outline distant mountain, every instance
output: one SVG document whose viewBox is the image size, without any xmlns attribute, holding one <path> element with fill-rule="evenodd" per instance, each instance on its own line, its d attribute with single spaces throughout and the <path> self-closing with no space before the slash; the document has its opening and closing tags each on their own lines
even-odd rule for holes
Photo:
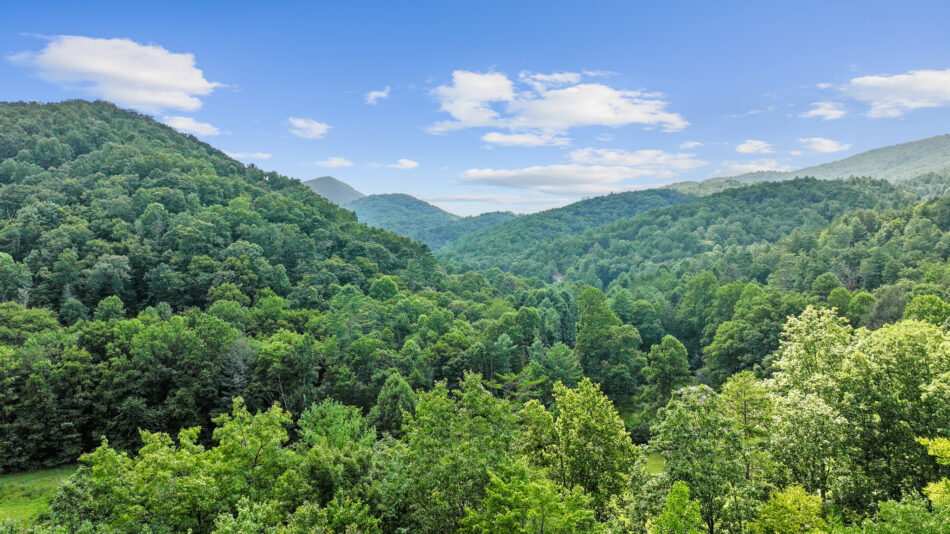
<svg viewBox="0 0 950 534">
<path fill-rule="evenodd" d="M 511 270 L 503 258 L 510 258 L 521 251 L 529 249 L 622 219 L 634 216 L 650 209 L 684 203 L 693 200 L 695 196 L 668 189 L 650 190 L 612 194 L 583 200 L 567 206 L 527 215 L 462 236 L 456 242 L 440 251 L 440 255 L 451 260 L 480 267 L 498 267 L 504 270 Z"/>
<path fill-rule="evenodd" d="M 378 194 L 363 197 L 347 203 L 344 207 L 353 210 L 361 222 L 424 242 L 434 249 L 440 248 L 464 235 L 498 223 L 513 219 L 516 215 L 506 212 L 494 212 L 472 217 L 461 217 L 445 211 L 433 205 L 406 194 Z"/>
<path fill-rule="evenodd" d="M 340 206 L 359 199 L 365 197 L 364 195 L 347 184 L 330 176 L 326 176 L 303 182 L 318 194 L 330 201 Z"/>
<path fill-rule="evenodd" d="M 878 148 L 836 161 L 793 171 L 762 171 L 727 177 L 718 177 L 699 182 L 683 182 L 667 186 L 680 191 L 697 194 L 708 194 L 745 184 L 788 180 L 800 177 L 814 177 L 820 179 L 837 179 L 855 176 L 865 176 L 895 182 L 912 179 L 928 173 L 946 174 L 950 169 L 950 135 L 941 135 L 916 141 Z"/>
</svg>

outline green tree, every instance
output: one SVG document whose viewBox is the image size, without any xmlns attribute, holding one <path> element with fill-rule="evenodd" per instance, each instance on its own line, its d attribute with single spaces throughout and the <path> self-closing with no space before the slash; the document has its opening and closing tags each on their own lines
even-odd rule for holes
<svg viewBox="0 0 950 534">
<path fill-rule="evenodd" d="M 660 454 L 665 460 L 664 470 L 672 481 L 685 481 L 698 505 L 708 534 L 714 534 L 722 528 L 728 504 L 733 503 L 739 497 L 744 484 L 744 472 L 741 452 L 741 435 L 720 412 L 718 395 L 706 386 L 695 386 L 677 391 L 668 405 L 660 410 L 657 423 L 651 429 L 652 437 L 650 448 Z"/>
<path fill-rule="evenodd" d="M 608 504 L 612 498 L 620 494 L 632 480 L 636 482 L 642 477 L 645 466 L 641 451 L 631 440 L 619 415 L 609 399 L 588 379 L 583 379 L 574 390 L 559 383 L 555 385 L 554 394 L 558 415 L 553 426 L 554 443 L 553 456 L 549 461 L 551 474 L 558 483 L 567 488 L 580 487 L 593 498 L 593 504 L 598 516 L 603 519 Z"/>
<path fill-rule="evenodd" d="M 821 516 L 822 512 L 822 498 L 807 493 L 803 488 L 797 486 L 791 486 L 771 495 L 769 499 L 763 506 L 756 521 L 752 525 L 755 531 L 760 534 L 805 534 L 824 531 L 827 526 Z"/>
<path fill-rule="evenodd" d="M 769 427 L 771 431 L 770 446 L 771 453 L 776 460 L 780 477 L 786 484 L 803 486 L 807 491 L 816 492 L 824 500 L 835 482 L 848 476 L 850 449 L 848 435 L 849 424 L 836 410 L 829 406 L 817 395 L 792 391 L 776 398 L 774 416 Z"/>
<path fill-rule="evenodd" d="M 904 319 L 910 319 L 929 322 L 938 325 L 943 325 L 950 316 L 950 305 L 935 295 L 920 295 L 915 297 L 905 306 L 904 313 Z"/>
<path fill-rule="evenodd" d="M 681 481 L 675 481 L 666 498 L 664 508 L 659 515 L 648 522 L 647 528 L 648 534 L 700 534 L 704 527 L 698 504 L 690 498 L 690 493 L 688 485 Z"/>
<path fill-rule="evenodd" d="M 397 371 L 391 374 L 386 380 L 377 398 L 376 404 L 370 412 L 369 419 L 379 432 L 386 432 L 396 437 L 401 436 L 404 413 L 413 414 L 415 409 L 416 397 L 410 385 Z"/>
<path fill-rule="evenodd" d="M 479 505 L 469 510 L 462 522 L 462 531 L 476 533 L 522 533 L 526 534 L 595 532 L 599 530 L 592 508 L 592 500 L 578 487 L 567 489 L 556 484 L 546 476 L 545 472 L 521 460 L 504 464 L 490 473 L 490 480 L 485 497 Z"/>
</svg>

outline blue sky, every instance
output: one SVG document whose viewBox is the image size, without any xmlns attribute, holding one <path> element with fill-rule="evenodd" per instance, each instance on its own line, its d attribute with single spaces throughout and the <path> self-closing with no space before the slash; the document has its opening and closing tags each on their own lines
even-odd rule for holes
<svg viewBox="0 0 950 534">
<path fill-rule="evenodd" d="M 943 2 L 526 2 L 177 2 L 142 2 L 8 2 L 0 19 L 0 100 L 56 101 L 69 98 L 104 98 L 148 113 L 252 164 L 303 179 L 332 174 L 366 193 L 406 192 L 463 215 L 499 209 L 526 212 L 562 205 L 582 197 L 757 169 L 793 169 L 833 160 L 876 147 L 948 133 L 950 121 L 950 4 Z"/>
</svg>

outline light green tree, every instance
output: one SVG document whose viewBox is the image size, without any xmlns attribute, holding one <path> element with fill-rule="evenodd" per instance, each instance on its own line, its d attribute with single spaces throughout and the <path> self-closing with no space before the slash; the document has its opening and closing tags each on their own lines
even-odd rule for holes
<svg viewBox="0 0 950 534">
<path fill-rule="evenodd" d="M 685 482 L 677 481 L 673 485 L 665 501 L 665 505 L 661 513 L 656 517 L 650 520 L 647 525 L 648 534 L 700 534 L 704 527 L 698 503 L 690 499 L 689 487 Z"/>
<path fill-rule="evenodd" d="M 490 480 L 485 497 L 479 505 L 470 510 L 462 522 L 462 531 L 481 534 L 500 533 L 523 534 L 572 534 L 578 532 L 596 532 L 600 530 L 594 516 L 592 499 L 579 487 L 567 489 L 551 480 L 542 469 L 530 466 L 526 461 L 520 460 L 500 466 L 490 473 Z"/>
<path fill-rule="evenodd" d="M 763 506 L 753 526 L 756 533 L 761 534 L 802 534 L 823 532 L 827 525 L 821 516 L 822 512 L 822 498 L 812 495 L 799 486 L 791 486 L 781 491 L 773 493 Z"/>
</svg>

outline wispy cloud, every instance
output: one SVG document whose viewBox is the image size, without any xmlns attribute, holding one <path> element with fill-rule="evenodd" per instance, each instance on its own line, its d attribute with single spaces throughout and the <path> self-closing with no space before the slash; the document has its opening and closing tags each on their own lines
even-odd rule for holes
<svg viewBox="0 0 950 534">
<path fill-rule="evenodd" d="M 201 70 L 195 67 L 195 57 L 189 53 L 174 53 L 160 46 L 140 44 L 128 39 L 106 39 L 67 35 L 50 37 L 44 49 L 17 53 L 7 56 L 12 63 L 33 67 L 39 78 L 71 90 L 75 90 L 125 106 L 149 112 L 158 112 L 168 109 L 191 111 L 201 108 L 201 97 L 209 94 L 223 84 L 207 80 Z"/>
<path fill-rule="evenodd" d="M 402 158 L 393 163 L 386 164 L 380 163 L 370 163 L 369 165 L 370 167 L 399 169 L 402 170 L 406 170 L 413 169 L 419 166 L 418 162 L 406 158 Z"/>
<path fill-rule="evenodd" d="M 310 139 L 316 139 L 324 137 L 331 127 L 327 124 L 308 118 L 289 117 L 288 121 L 291 127 L 288 131 L 293 135 L 303 138 Z"/>
<path fill-rule="evenodd" d="M 346 167 L 350 167 L 354 165 L 353 162 L 342 157 L 330 157 L 324 160 L 314 162 L 312 165 L 322 167 L 333 168 Z"/>
<path fill-rule="evenodd" d="M 736 152 L 743 154 L 764 154 L 773 153 L 774 150 L 770 144 L 764 141 L 751 139 L 749 139 L 735 148 Z"/>
<path fill-rule="evenodd" d="M 197 136 L 215 136 L 220 134 L 219 129 L 211 124 L 197 121 L 193 117 L 177 116 L 165 116 L 162 122 L 167 125 L 179 131 L 196 135 Z"/>
<path fill-rule="evenodd" d="M 805 148 L 815 152 L 824 153 L 831 153 L 843 151 L 850 149 L 853 145 L 842 143 L 829 139 L 818 137 L 812 137 L 810 138 L 802 138 L 798 140 Z"/>
<path fill-rule="evenodd" d="M 538 147 L 539 146 L 562 146 L 570 144 L 570 139 L 552 134 L 548 133 L 537 134 L 531 133 L 512 133 L 508 134 L 499 132 L 489 132 L 482 136 L 481 140 L 490 143 L 505 146 Z"/>
<path fill-rule="evenodd" d="M 846 115 L 846 111 L 841 103 L 829 101 L 820 101 L 812 104 L 812 109 L 799 115 L 799 117 L 806 118 L 819 118 L 826 121 L 838 119 Z"/>
<path fill-rule="evenodd" d="M 389 97 L 391 88 L 388 86 L 381 90 L 374 90 L 366 93 L 365 98 L 365 102 L 370 105 L 376 105 L 379 100 L 387 99 Z"/>
</svg>

